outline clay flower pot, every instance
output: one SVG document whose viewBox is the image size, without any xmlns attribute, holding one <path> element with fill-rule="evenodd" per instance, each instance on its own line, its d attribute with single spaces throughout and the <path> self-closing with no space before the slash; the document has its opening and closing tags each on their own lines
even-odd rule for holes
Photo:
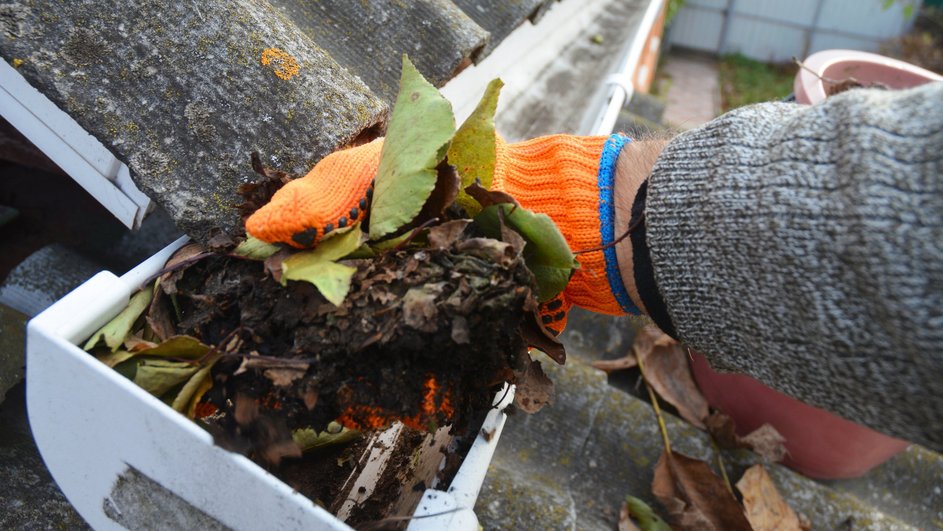
<svg viewBox="0 0 943 531">
<path fill-rule="evenodd" d="M 943 77 L 925 69 L 901 61 L 876 54 L 851 50 L 836 49 L 818 52 L 810 56 L 803 62 L 804 68 L 800 68 L 794 82 L 794 91 L 797 103 L 812 104 L 820 102 L 840 88 L 839 84 L 851 79 L 863 86 L 878 85 L 893 89 L 901 89 L 913 87 L 933 81 L 943 81 Z"/>
<path fill-rule="evenodd" d="M 789 453 L 782 463 L 808 476 L 821 479 L 851 478 L 859 476 L 904 450 L 910 444 L 906 441 L 893 438 L 847 420 L 829 412 L 806 404 L 777 391 L 746 375 L 714 372 L 703 355 L 695 352 L 692 361 L 692 371 L 696 382 L 710 404 L 735 420 L 738 435 L 743 436 L 769 422 L 786 440 L 785 445 Z"/>
</svg>

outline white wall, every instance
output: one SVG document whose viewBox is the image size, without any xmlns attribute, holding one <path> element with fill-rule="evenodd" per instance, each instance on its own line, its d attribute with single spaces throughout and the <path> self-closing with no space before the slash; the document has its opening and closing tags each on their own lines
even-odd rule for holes
<svg viewBox="0 0 943 531">
<path fill-rule="evenodd" d="M 849 48 L 867 51 L 876 51 L 883 40 L 900 35 L 910 27 L 913 17 L 906 18 L 904 4 L 910 2 L 915 13 L 919 8 L 921 0 L 899 0 L 887 9 L 883 9 L 884 0 L 687 0 L 670 27 L 668 37 L 670 44 L 721 54 L 738 53 L 761 61 L 787 61 L 794 57 L 803 58 L 817 51 L 833 48 Z"/>
</svg>

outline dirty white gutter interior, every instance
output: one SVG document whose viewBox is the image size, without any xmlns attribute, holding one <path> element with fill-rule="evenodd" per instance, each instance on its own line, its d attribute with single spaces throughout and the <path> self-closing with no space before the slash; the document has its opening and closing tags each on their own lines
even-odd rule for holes
<svg viewBox="0 0 943 531">
<path fill-rule="evenodd" d="M 618 72 L 612 74 L 605 80 L 605 84 L 613 86 L 608 103 L 600 112 L 590 130 L 591 135 L 607 135 L 612 133 L 620 112 L 633 95 L 635 83 L 639 82 L 647 76 L 647 72 L 643 69 L 638 69 L 639 61 L 644 51 L 649 33 L 662 8 L 664 0 L 652 0 L 646 10 L 638 32 L 634 36 L 621 67 Z M 653 41 L 651 46 L 657 49 L 659 42 Z M 632 79 L 632 75 L 637 71 L 638 79 Z"/>
</svg>

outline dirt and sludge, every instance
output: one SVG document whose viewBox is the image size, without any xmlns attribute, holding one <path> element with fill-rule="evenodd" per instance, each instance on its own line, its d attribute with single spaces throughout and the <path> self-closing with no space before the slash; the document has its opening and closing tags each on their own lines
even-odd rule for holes
<svg viewBox="0 0 943 531">
<path fill-rule="evenodd" d="M 350 476 L 365 466 L 374 433 L 384 433 L 397 421 L 399 431 L 390 449 L 390 474 L 376 474 L 378 484 L 361 509 L 346 508 L 349 523 L 384 517 L 404 492 L 420 492 L 436 481 L 437 465 L 420 477 L 409 474 L 426 447 L 434 447 L 441 463 L 454 436 L 470 439 L 501 385 L 530 368 L 531 360 L 520 328 L 535 325 L 534 279 L 521 256 L 522 244 L 482 237 L 468 220 L 446 222 L 428 230 L 421 247 L 391 249 L 371 258 L 343 260 L 356 269 L 348 295 L 338 307 L 328 301 L 313 284 L 297 281 L 279 282 L 276 260 L 258 261 L 235 255 L 228 248 L 213 252 L 195 243 L 182 248 L 167 265 L 144 318 L 153 342 L 186 335 L 212 348 L 202 359 L 217 357 L 211 371 L 212 386 L 195 407 L 195 414 L 220 445 L 254 459 L 336 514 L 350 495 Z M 298 430 L 316 434 L 360 433 L 304 453 Z"/>
</svg>

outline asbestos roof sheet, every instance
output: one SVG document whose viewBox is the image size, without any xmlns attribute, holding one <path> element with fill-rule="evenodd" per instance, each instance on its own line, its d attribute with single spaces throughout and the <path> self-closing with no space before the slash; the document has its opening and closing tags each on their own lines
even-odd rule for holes
<svg viewBox="0 0 943 531">
<path fill-rule="evenodd" d="M 426 77 L 439 86 L 482 57 L 516 27 L 552 1 L 344 0 L 76 0 L 65 2 L 19 0 L 0 4 L 0 55 L 35 87 L 130 167 L 133 180 L 142 191 L 166 208 L 180 228 L 198 240 L 206 240 L 217 228 L 234 233 L 242 230 L 235 210 L 237 185 L 254 179 L 249 154 L 259 151 L 267 165 L 302 174 L 326 154 L 345 145 L 381 134 L 398 85 L 402 53 L 407 53 Z"/>
</svg>

